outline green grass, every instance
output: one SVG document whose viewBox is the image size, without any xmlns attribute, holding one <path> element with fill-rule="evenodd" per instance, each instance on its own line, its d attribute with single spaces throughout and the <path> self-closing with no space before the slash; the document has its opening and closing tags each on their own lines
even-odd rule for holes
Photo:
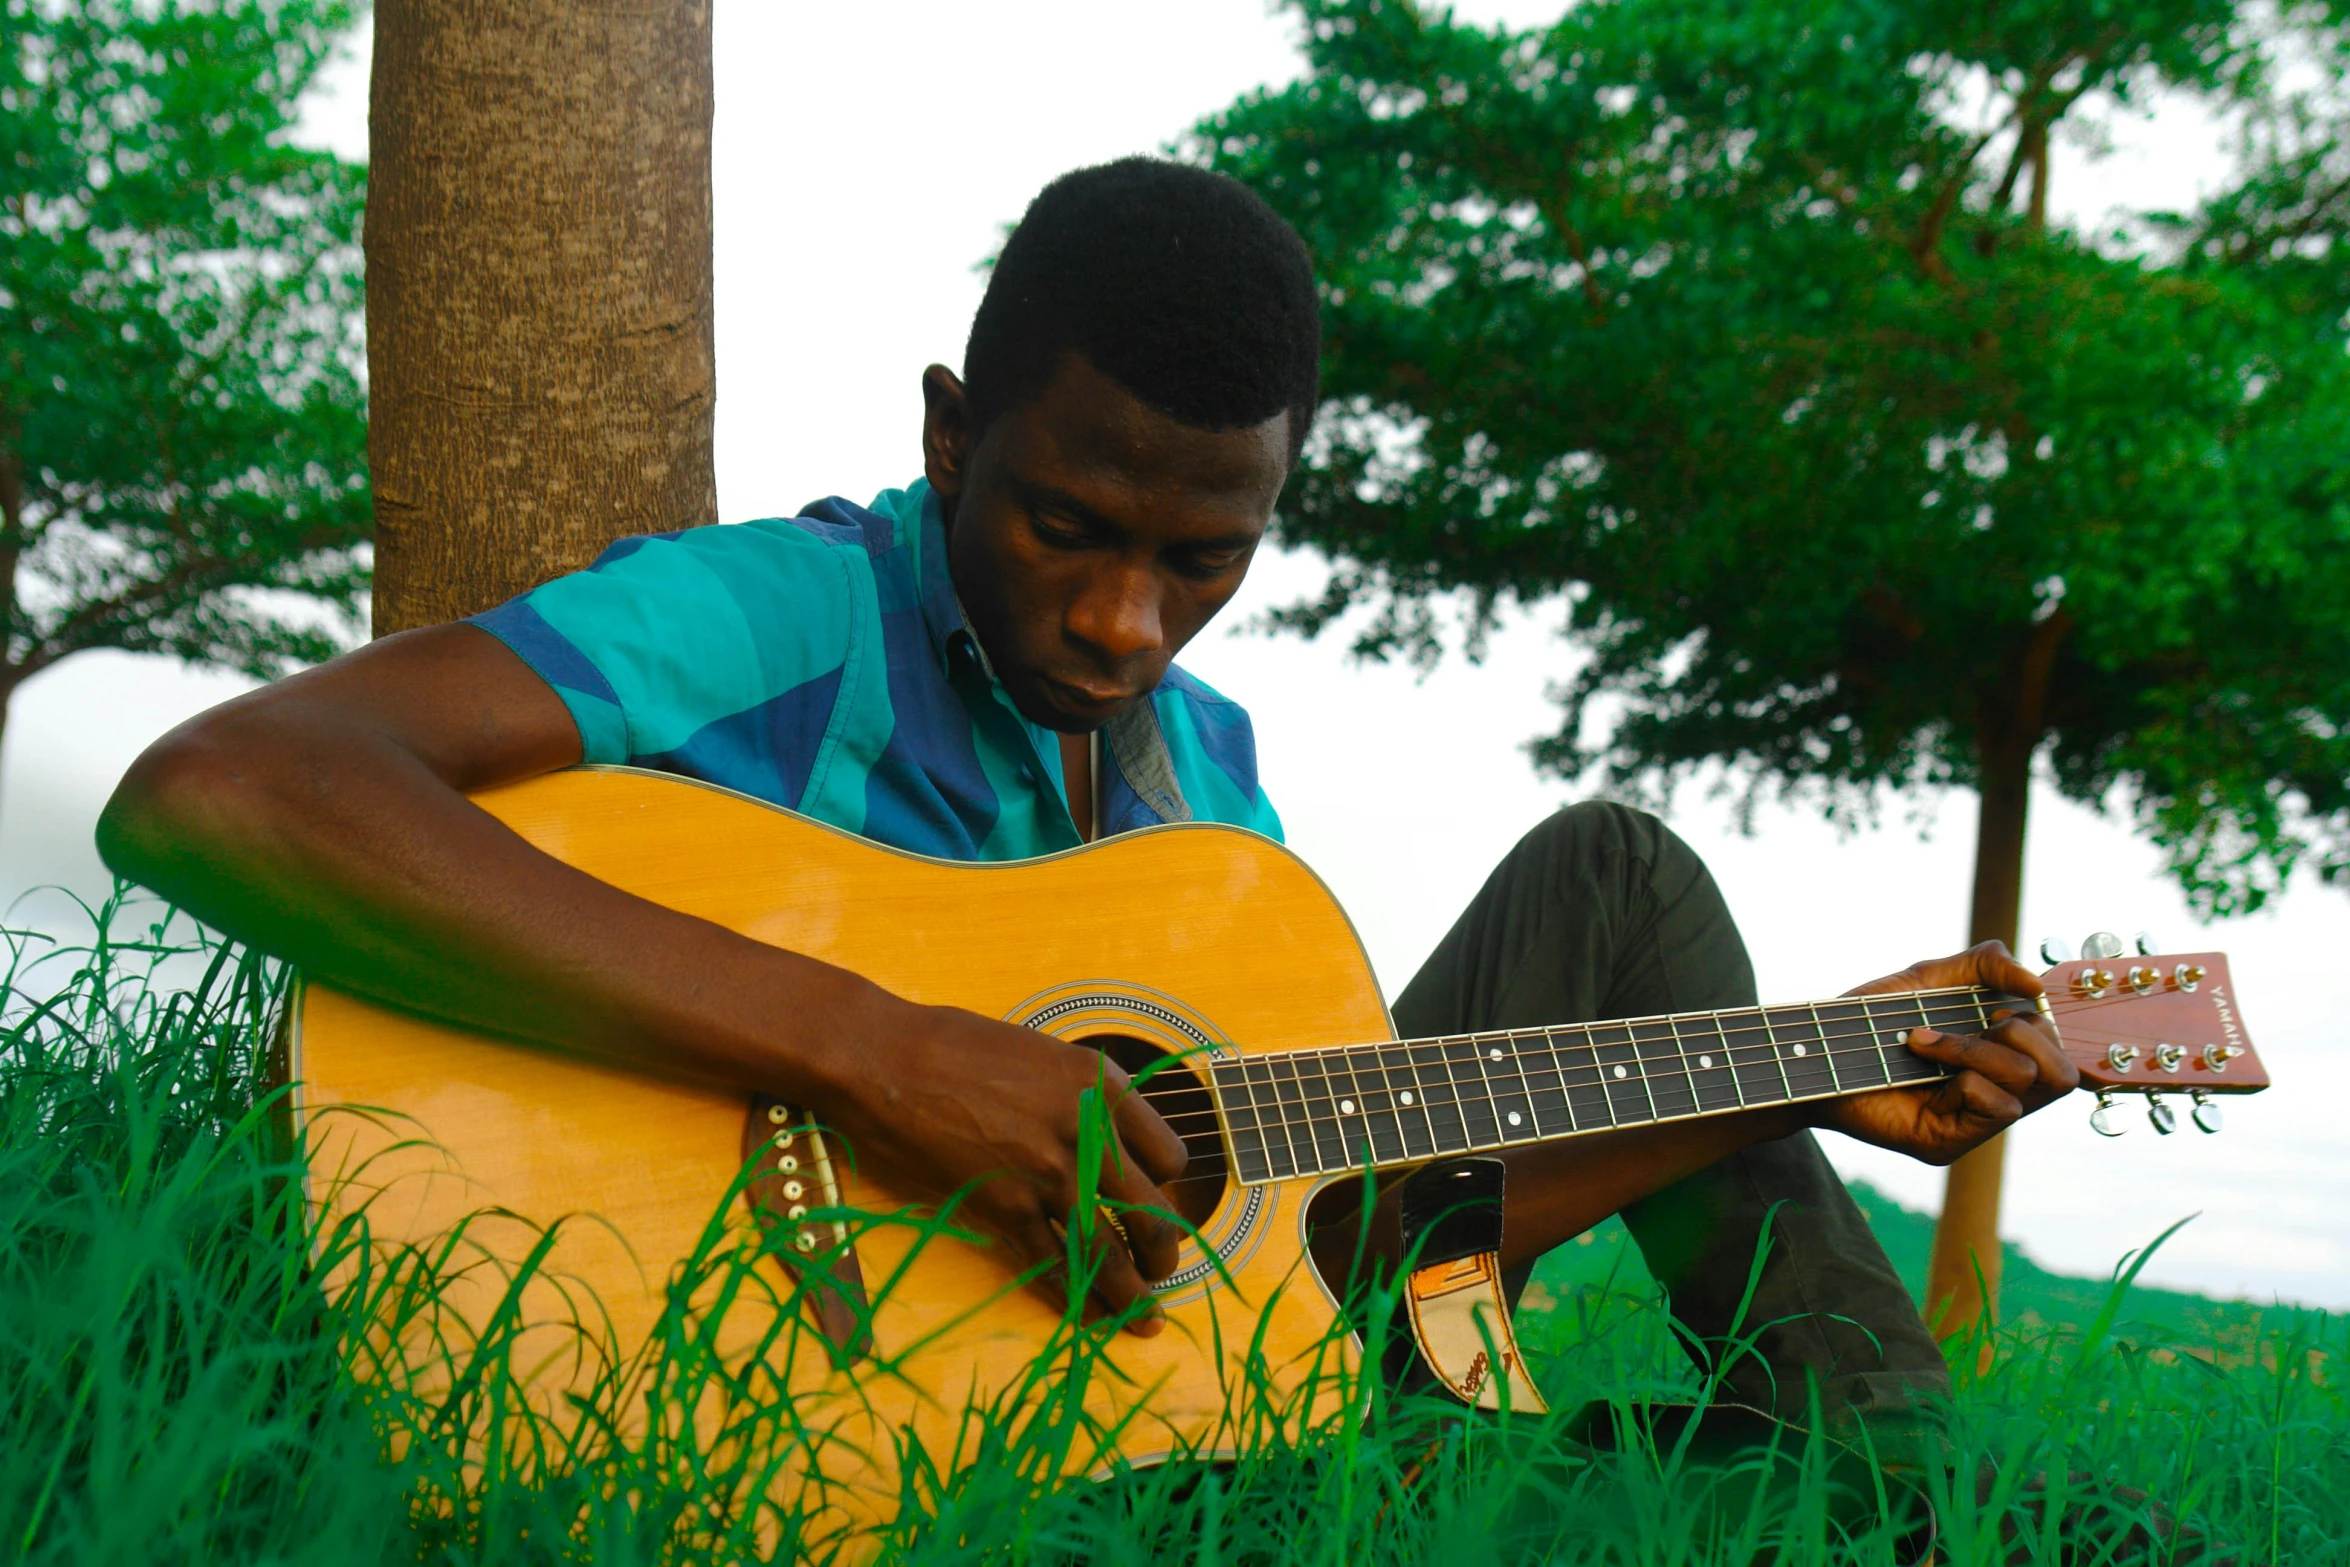
<svg viewBox="0 0 2350 1567">
<path fill-rule="evenodd" d="M 280 982 L 266 966 L 175 926 L 120 939 L 133 921 L 119 910 L 90 950 L 42 955 L 22 942 L 0 1012 L 0 1555 L 36 1562 L 726 1562 L 793 1556 L 798 1522 L 762 1500 L 759 1480 L 806 1439 L 770 1380 L 729 1369 L 707 1351 L 708 1317 L 680 1293 L 649 1360 L 614 1373 L 581 1407 L 530 1415 L 495 1351 L 448 1346 L 433 1378 L 369 1355 L 364 1325 L 387 1316 L 426 1325 L 455 1255 L 369 1247 L 356 1229 L 313 1235 L 260 1087 L 265 1027 Z M 1264 1439 L 1229 1468 L 1175 1465 L 1093 1485 L 1039 1481 L 1074 1431 L 1067 1404 L 1027 1423 L 974 1422 L 988 1461 L 918 1494 L 886 1553 L 905 1562 L 1370 1564 L 1416 1562 L 1893 1562 L 1896 1530 L 1838 1506 L 1830 1451 L 1797 1452 L 1757 1487 L 1758 1465 L 1711 1467 L 1671 1448 L 1599 1458 L 1565 1440 L 1566 1413 L 1585 1403 L 1700 1392 L 1633 1253 L 1608 1231 L 1548 1261 L 1522 1332 L 1557 1416 L 1462 1422 L 1361 1387 L 1378 1421 L 1337 1420 L 1299 1443 Z M 1944 1551 L 1953 1563 L 2170 1559 L 2165 1551 L 2112 1554 L 2071 1506 L 2114 1481 L 2149 1489 L 2248 1561 L 2350 1563 L 2350 1332 L 2325 1313 L 2233 1307 L 2047 1275 L 2009 1262 L 2011 1316 L 1990 1374 L 1964 1379 L 1948 1427 L 1953 1472 L 1970 1480 L 1965 1499 L 1935 1470 Z M 1898 1262 L 1917 1260 L 1923 1219 L 1866 1196 Z M 728 1439 L 704 1446 L 689 1422 L 628 1415 L 722 1408 Z M 2035 1473 L 2056 1476 L 2059 1505 L 2008 1512 L 2016 1485 Z M 715 1247 L 698 1271 L 728 1288 L 765 1276 Z M 1974 1504 L 1970 1479 L 1987 1456 L 2006 1477 L 1989 1507 Z M 1046 1382 L 1088 1373 L 1081 1336 Z M 489 1429 L 507 1438 L 489 1449 L 464 1438 Z"/>
</svg>

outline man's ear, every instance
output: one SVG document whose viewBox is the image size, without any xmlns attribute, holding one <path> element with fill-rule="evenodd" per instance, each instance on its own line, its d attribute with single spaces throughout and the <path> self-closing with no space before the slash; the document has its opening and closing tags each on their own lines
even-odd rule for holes
<svg viewBox="0 0 2350 1567">
<path fill-rule="evenodd" d="M 933 363 L 924 370 L 922 381 L 924 401 L 923 448 L 926 478 L 951 522 L 954 503 L 966 481 L 973 442 L 968 396 L 961 380 L 945 366 Z"/>
</svg>

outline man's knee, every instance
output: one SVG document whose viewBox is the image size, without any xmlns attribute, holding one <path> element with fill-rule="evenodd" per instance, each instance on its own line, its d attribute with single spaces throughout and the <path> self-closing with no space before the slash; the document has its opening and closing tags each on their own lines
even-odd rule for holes
<svg viewBox="0 0 2350 1567">
<path fill-rule="evenodd" d="M 1654 814 L 1616 802 L 1590 799 L 1560 808 L 1526 833 L 1507 857 L 1550 876 L 1599 876 L 1606 868 L 1636 865 L 1653 869 L 1661 858 L 1676 851 L 1694 861 L 1696 856 Z"/>
</svg>

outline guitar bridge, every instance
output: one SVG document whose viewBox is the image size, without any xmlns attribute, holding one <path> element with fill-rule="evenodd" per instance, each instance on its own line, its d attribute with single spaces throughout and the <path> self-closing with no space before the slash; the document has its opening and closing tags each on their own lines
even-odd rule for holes
<svg viewBox="0 0 2350 1567">
<path fill-rule="evenodd" d="M 836 1364 L 844 1367 L 871 1354 L 871 1308 L 847 1225 L 841 1219 L 816 1216 L 818 1210 L 838 1210 L 844 1205 L 830 1139 L 809 1113 L 769 1096 L 753 1095 L 745 1123 L 743 1158 L 752 1167 L 743 1194 L 763 1230 L 783 1241 L 769 1253 L 805 1303 Z"/>
</svg>

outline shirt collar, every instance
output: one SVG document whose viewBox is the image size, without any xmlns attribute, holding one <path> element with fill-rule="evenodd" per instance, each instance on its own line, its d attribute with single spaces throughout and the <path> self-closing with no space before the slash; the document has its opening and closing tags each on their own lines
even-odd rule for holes
<svg viewBox="0 0 2350 1567">
<path fill-rule="evenodd" d="M 925 479 L 877 499 L 876 509 L 888 509 L 902 530 L 912 535 L 917 598 L 935 656 L 945 672 L 952 676 L 958 659 L 968 660 L 1001 696 L 1002 686 L 956 592 L 949 571 L 945 523 L 941 503 Z M 1146 696 L 1113 718 L 1104 729 L 1104 754 L 1118 775 L 1111 795 L 1126 793 L 1158 821 L 1188 821 L 1194 817 L 1177 778 L 1153 697 Z M 1113 830 L 1143 823 L 1133 821 L 1113 823 Z"/>
</svg>

